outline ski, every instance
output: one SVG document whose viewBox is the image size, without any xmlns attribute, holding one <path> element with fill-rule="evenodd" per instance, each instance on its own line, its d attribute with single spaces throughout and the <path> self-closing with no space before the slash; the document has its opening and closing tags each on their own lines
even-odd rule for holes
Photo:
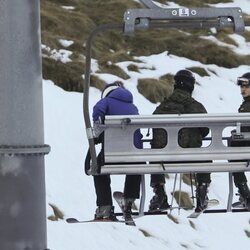
<svg viewBox="0 0 250 250">
<path fill-rule="evenodd" d="M 109 222 L 109 223 L 113 222 L 117 223 L 118 222 L 123 223 L 126 221 L 117 220 L 119 221 L 107 220 L 109 219 L 105 220 L 99 220 L 95 219 L 87 220 L 79 220 L 75 218 L 68 218 L 67 217 L 66 222 L 70 224 L 83 223 L 93 223 L 93 222 L 97 223 L 102 222 L 107 222 L 105 223 Z"/>
<path fill-rule="evenodd" d="M 234 202 L 232 205 L 233 208 L 245 208 L 244 204 L 242 202 L 238 201 L 239 202 Z"/>
<path fill-rule="evenodd" d="M 203 210 L 199 212 L 194 212 L 190 214 L 187 218 L 189 218 L 193 219 L 197 218 L 202 214 L 204 210 Z"/>
<path fill-rule="evenodd" d="M 208 201 L 208 205 L 207 208 L 198 212 L 195 212 L 195 211 L 188 216 L 187 218 L 197 218 L 208 209 L 215 206 L 219 205 L 219 201 L 216 199 L 212 199 Z"/>
<path fill-rule="evenodd" d="M 124 194 L 121 192 L 117 191 L 113 193 L 113 196 L 120 208 L 123 214 L 124 215 L 124 209 L 123 211 L 124 203 Z M 132 215 L 127 216 L 123 216 L 125 221 L 125 224 L 128 225 L 132 226 L 136 226 L 136 225 L 132 216 Z"/>
</svg>

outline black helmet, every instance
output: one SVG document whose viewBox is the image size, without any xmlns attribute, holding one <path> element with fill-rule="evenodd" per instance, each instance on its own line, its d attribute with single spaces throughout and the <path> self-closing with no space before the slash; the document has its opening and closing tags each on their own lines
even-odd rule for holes
<svg viewBox="0 0 250 250">
<path fill-rule="evenodd" d="M 186 70 L 182 70 L 178 71 L 174 77 L 175 83 L 175 88 L 185 89 L 191 93 L 192 93 L 193 89 L 194 89 L 195 79 L 194 75 L 191 71 L 184 69 Z"/>
<path fill-rule="evenodd" d="M 120 88 L 118 87 L 123 87 L 123 86 L 122 82 L 118 81 L 116 81 L 110 84 L 107 84 L 102 91 L 101 98 L 103 98 L 107 97 L 109 93 L 115 89 Z"/>
<path fill-rule="evenodd" d="M 243 74 L 242 76 L 237 79 L 237 85 L 242 86 L 250 86 L 250 72 Z"/>
</svg>

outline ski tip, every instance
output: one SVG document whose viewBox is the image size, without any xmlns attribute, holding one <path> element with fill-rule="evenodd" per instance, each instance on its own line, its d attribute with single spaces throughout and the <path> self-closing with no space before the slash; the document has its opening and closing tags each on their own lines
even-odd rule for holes
<svg viewBox="0 0 250 250">
<path fill-rule="evenodd" d="M 73 218 L 67 218 L 66 221 L 68 223 L 75 223 L 79 222 L 77 219 Z"/>
<path fill-rule="evenodd" d="M 243 203 L 239 201 L 232 204 L 233 209 L 234 208 L 244 208 L 243 204 L 241 204 Z"/>
</svg>

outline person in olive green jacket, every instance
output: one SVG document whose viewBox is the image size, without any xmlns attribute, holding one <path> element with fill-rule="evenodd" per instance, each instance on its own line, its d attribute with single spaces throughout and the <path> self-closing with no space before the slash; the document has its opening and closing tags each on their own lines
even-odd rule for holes
<svg viewBox="0 0 250 250">
<path fill-rule="evenodd" d="M 240 200 L 246 208 L 250 211 L 250 191 L 247 184 L 247 180 L 246 176 L 244 172 L 238 172 L 233 174 L 235 186 L 238 188 L 238 191 L 240 195 Z M 238 78 L 237 81 L 237 85 L 241 86 L 240 87 L 241 94 L 243 98 L 243 101 L 241 105 L 238 110 L 240 112 L 250 112 L 250 72 L 243 74 L 243 76 Z M 231 141 L 230 146 L 250 146 L 250 141 L 235 142 Z M 248 126 L 243 126 L 245 127 L 241 127 L 241 132 L 250 132 L 250 127 Z"/>
<path fill-rule="evenodd" d="M 207 112 L 204 106 L 193 98 L 192 99 L 192 94 L 195 82 L 195 78 L 192 72 L 188 70 L 179 70 L 174 77 L 175 82 L 173 94 L 169 98 L 165 98 L 161 104 L 156 109 L 153 114 L 182 114 L 207 113 Z M 163 174 L 151 174 L 151 185 L 155 194 L 150 202 L 149 209 L 151 212 L 168 209 L 170 207 L 167 200 L 167 196 L 165 190 L 165 178 Z M 209 133 L 209 129 L 204 127 L 202 128 L 196 127 L 198 128 L 183 128 L 179 131 L 178 140 L 179 145 L 184 148 L 197 148 L 202 146 L 202 140 Z M 196 174 L 197 184 L 196 194 L 197 202 L 196 211 L 201 211 L 207 207 L 207 191 L 210 181 L 211 183 L 210 173 L 200 173 Z M 167 143 L 167 132 L 164 130 L 156 127 L 153 131 L 153 137 L 151 145 L 152 148 L 163 148 Z"/>
</svg>

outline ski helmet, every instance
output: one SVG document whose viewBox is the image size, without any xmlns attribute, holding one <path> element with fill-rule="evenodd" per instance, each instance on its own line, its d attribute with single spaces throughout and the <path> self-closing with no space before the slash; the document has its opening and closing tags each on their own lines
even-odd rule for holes
<svg viewBox="0 0 250 250">
<path fill-rule="evenodd" d="M 101 98 L 103 98 L 107 97 L 109 93 L 112 93 L 110 92 L 120 87 L 123 87 L 122 82 L 118 81 L 116 81 L 110 84 L 107 84 L 102 91 Z"/>
<path fill-rule="evenodd" d="M 237 78 L 237 85 L 242 86 L 250 86 L 250 72 L 243 74 L 241 77 Z"/>
<path fill-rule="evenodd" d="M 185 69 L 186 70 L 182 70 L 178 71 L 174 77 L 175 83 L 175 88 L 185 89 L 191 93 L 193 92 L 195 82 L 195 78 L 194 74 L 190 71 Z"/>
</svg>

